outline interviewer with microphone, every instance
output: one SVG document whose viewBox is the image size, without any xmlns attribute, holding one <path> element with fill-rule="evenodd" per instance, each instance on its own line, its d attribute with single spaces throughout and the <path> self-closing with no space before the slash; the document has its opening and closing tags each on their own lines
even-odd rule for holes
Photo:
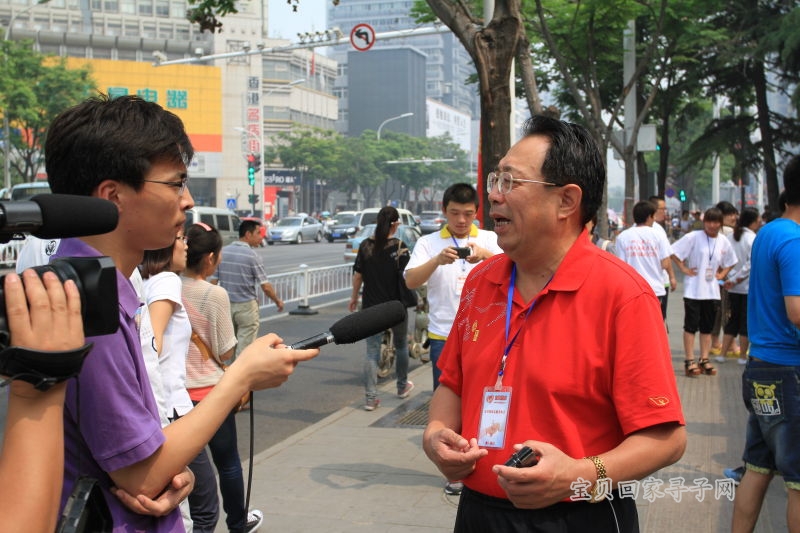
<svg viewBox="0 0 800 533">
<path fill-rule="evenodd" d="M 185 416 L 162 429 L 142 355 L 136 319 L 139 300 L 128 278 L 142 259 L 144 251 L 169 247 L 186 221 L 185 211 L 194 206 L 188 183 L 187 168 L 194 155 L 193 149 L 180 118 L 156 104 L 129 95 L 113 99 L 100 95 L 59 114 L 49 129 L 45 146 L 47 178 L 54 193 L 99 197 L 116 204 L 120 220 L 115 230 L 98 236 L 63 239 L 55 256 L 83 257 L 110 256 L 116 266 L 120 327 L 115 333 L 86 339 L 95 343 L 78 378 L 67 383 L 65 418 L 65 473 L 61 504 L 63 508 L 79 477 L 87 475 L 96 478 L 107 502 L 115 530 L 181 533 L 185 530 L 176 507 L 191 489 L 193 478 L 186 466 L 202 450 L 246 391 L 277 387 L 287 379 L 299 362 L 315 357 L 319 350 L 289 350 L 275 333 L 259 338 L 247 349 L 203 400 Z"/>
</svg>

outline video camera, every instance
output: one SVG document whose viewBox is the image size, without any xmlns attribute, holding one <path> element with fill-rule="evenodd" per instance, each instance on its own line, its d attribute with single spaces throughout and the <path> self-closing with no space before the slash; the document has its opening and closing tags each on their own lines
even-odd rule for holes
<svg viewBox="0 0 800 533">
<path fill-rule="evenodd" d="M 0 202 L 0 242 L 7 242 L 13 238 L 23 238 L 22 232 L 30 232 L 33 236 L 46 239 L 74 237 L 107 233 L 117 227 L 118 211 L 114 204 L 105 200 L 91 197 L 55 194 L 33 196 L 30 201 Z M 46 272 L 54 272 L 62 283 L 70 279 L 74 281 L 80 293 L 84 335 L 88 337 L 114 333 L 119 328 L 118 296 L 115 265 L 110 257 L 72 257 L 55 259 L 48 264 L 32 268 L 41 276 Z M 51 353 L 39 352 L 11 346 L 5 306 L 4 279 L 2 275 L 0 282 L 0 374 L 27 381 L 42 390 L 77 374 L 91 346 L 70 352 Z"/>
</svg>

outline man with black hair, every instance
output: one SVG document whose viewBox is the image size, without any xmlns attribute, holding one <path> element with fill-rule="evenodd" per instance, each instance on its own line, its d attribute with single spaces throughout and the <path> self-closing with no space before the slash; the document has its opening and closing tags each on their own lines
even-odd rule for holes
<svg viewBox="0 0 800 533">
<path fill-rule="evenodd" d="M 754 531 L 765 493 L 775 473 L 782 475 L 787 491 L 787 518 L 788 532 L 800 532 L 800 452 L 797 445 L 800 434 L 800 389 L 797 384 L 800 373 L 800 270 L 797 266 L 797 259 L 800 255 L 800 156 L 794 156 L 784 170 L 785 201 L 786 207 L 781 217 L 774 219 L 760 229 L 753 243 L 748 300 L 748 329 L 750 352 L 742 379 L 743 399 L 749 414 L 743 458 L 746 470 L 738 487 L 734 505 L 732 533 L 748 533 Z"/>
<path fill-rule="evenodd" d="M 215 274 L 221 286 L 228 292 L 231 304 L 231 311 L 237 342 L 234 359 L 257 337 L 260 323 L 259 307 L 257 297 L 257 289 L 261 289 L 266 297 L 274 302 L 279 312 L 283 311 L 284 305 L 268 279 L 261 260 L 253 249 L 259 245 L 262 239 L 261 230 L 262 224 L 254 220 L 243 220 L 239 228 L 239 240 L 224 247 L 221 253 L 221 261 Z"/>
<path fill-rule="evenodd" d="M 422 445 L 427 455 L 448 479 L 464 479 L 454 530 L 458 532 L 509 531 L 555 532 L 560 531 L 638 532 L 636 502 L 613 491 L 621 482 L 638 480 L 681 458 L 687 437 L 665 330 L 655 293 L 630 266 L 590 243 L 584 227 L 601 204 L 606 174 L 599 148 L 584 127 L 536 115 L 525 124 L 523 138 L 509 150 L 486 180 L 499 247 L 505 251 L 479 264 L 466 280 L 458 312 L 440 360 L 441 379 L 432 399 Z M 536 465 L 507 466 L 510 456 L 527 445 Z M 647 362 L 643 365 L 642 348 L 647 346 Z"/>
<path fill-rule="evenodd" d="M 616 255 L 621 259 L 632 266 L 650 285 L 661 303 L 662 317 L 666 318 L 664 312 L 667 306 L 662 302 L 669 296 L 663 282 L 662 271 L 667 271 L 669 281 L 668 286 L 674 290 L 676 286 L 676 281 L 671 262 L 671 250 L 669 242 L 664 235 L 653 230 L 656 205 L 649 201 L 641 201 L 634 205 L 633 210 L 634 226 L 622 232 L 616 239 Z"/>
<path fill-rule="evenodd" d="M 189 190 L 187 168 L 193 156 L 193 148 L 180 118 L 157 104 L 130 95 L 112 99 L 102 95 L 87 100 L 61 113 L 49 127 L 45 149 L 48 180 L 54 193 L 93 196 L 114 202 L 120 214 L 116 229 L 106 234 L 61 240 L 56 256 L 83 257 L 110 256 L 116 267 L 120 328 L 113 334 L 87 338 L 95 344 L 78 377 L 67 383 L 64 420 L 65 436 L 65 473 L 61 501 L 62 509 L 81 475 L 96 478 L 116 530 L 162 533 L 184 533 L 184 527 L 176 507 L 191 489 L 193 478 L 187 468 L 247 391 L 280 386 L 300 361 L 316 356 L 319 350 L 291 350 L 280 347 L 283 339 L 272 333 L 256 340 L 227 371 L 221 380 L 193 410 L 163 429 L 142 354 L 137 319 L 140 302 L 128 278 L 143 258 L 144 251 L 163 248 L 173 243 L 185 222 L 185 212 L 194 205 Z"/>
</svg>

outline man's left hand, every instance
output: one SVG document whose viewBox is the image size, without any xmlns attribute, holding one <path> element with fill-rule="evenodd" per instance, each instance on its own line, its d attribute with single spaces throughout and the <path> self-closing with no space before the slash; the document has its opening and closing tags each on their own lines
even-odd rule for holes
<svg viewBox="0 0 800 533">
<path fill-rule="evenodd" d="M 144 495 L 133 496 L 122 489 L 113 487 L 111 490 L 120 501 L 129 509 L 138 514 L 158 517 L 167 515 L 177 507 L 192 492 L 196 478 L 188 466 L 184 471 L 174 476 L 167 488 L 154 500 Z"/>
<path fill-rule="evenodd" d="M 497 465 L 493 466 L 493 472 L 498 475 L 498 483 L 506 493 L 509 500 L 518 508 L 529 509 L 544 508 L 564 500 L 576 493 L 570 486 L 580 477 L 593 482 L 595 477 L 592 463 L 582 459 L 573 459 L 551 444 L 537 441 L 526 441 L 524 445 L 530 447 L 539 457 L 539 462 L 535 466 L 519 468 Z M 515 451 L 523 446 L 516 445 Z"/>
</svg>

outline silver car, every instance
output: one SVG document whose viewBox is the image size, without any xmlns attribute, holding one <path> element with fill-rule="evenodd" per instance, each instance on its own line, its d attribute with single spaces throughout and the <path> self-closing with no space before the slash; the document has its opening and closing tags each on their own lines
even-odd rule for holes
<svg viewBox="0 0 800 533">
<path fill-rule="evenodd" d="M 319 221 L 309 216 L 291 216 L 282 218 L 270 228 L 267 244 L 272 245 L 276 242 L 282 242 L 300 244 L 306 241 L 312 241 L 318 242 L 322 241 L 323 226 Z"/>
</svg>

